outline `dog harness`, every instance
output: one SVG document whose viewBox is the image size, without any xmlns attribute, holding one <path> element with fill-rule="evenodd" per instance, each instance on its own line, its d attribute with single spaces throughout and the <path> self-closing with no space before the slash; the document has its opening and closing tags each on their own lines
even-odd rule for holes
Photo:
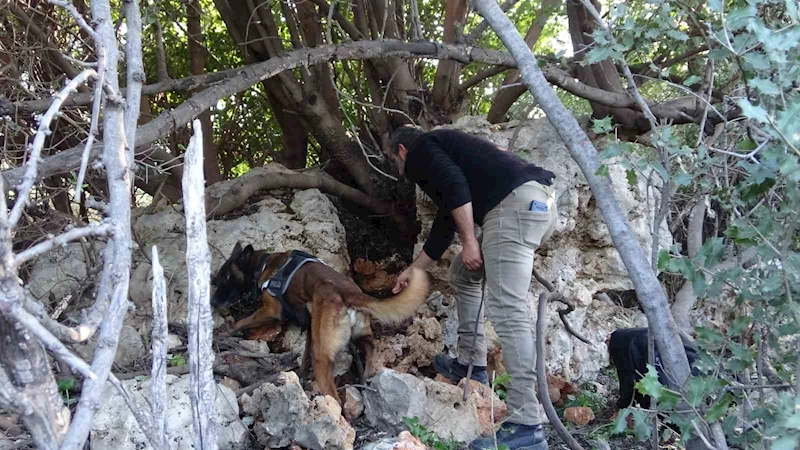
<svg viewBox="0 0 800 450">
<path fill-rule="evenodd" d="M 293 277 L 299 268 L 305 264 L 311 262 L 316 262 L 324 264 L 320 259 L 306 252 L 299 250 L 292 250 L 286 263 L 277 270 L 272 277 L 267 280 L 262 284 L 261 289 L 264 290 L 279 301 L 281 305 L 281 310 L 282 320 L 292 322 L 305 329 L 310 325 L 310 315 L 307 308 L 291 305 L 284 297 L 287 290 Z"/>
</svg>

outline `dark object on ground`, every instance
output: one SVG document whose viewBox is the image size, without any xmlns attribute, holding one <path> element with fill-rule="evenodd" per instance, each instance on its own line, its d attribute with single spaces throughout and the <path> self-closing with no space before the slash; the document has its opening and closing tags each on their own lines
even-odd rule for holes
<svg viewBox="0 0 800 450">
<path fill-rule="evenodd" d="M 650 402 L 649 396 L 642 395 L 635 388 L 635 384 L 647 373 L 648 355 L 648 327 L 637 328 L 617 329 L 611 335 L 609 343 L 609 352 L 611 360 L 616 369 L 618 375 L 620 396 L 616 406 L 621 409 L 637 404 L 644 408 L 649 408 Z M 699 374 L 694 364 L 698 357 L 697 349 L 683 336 L 681 336 L 693 375 Z M 662 385 L 667 385 L 667 379 L 664 373 L 660 355 L 656 347 L 655 356 L 655 367 Z"/>
</svg>

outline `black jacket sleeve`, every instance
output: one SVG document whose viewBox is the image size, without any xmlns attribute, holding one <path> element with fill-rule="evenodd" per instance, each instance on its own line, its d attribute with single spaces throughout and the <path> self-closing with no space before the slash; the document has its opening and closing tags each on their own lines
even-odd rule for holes
<svg viewBox="0 0 800 450">
<path fill-rule="evenodd" d="M 449 213 L 440 209 L 439 213 L 434 221 L 430 231 L 429 236 L 424 245 L 423 249 L 428 256 L 434 260 L 439 260 L 443 254 L 451 244 L 454 237 L 455 227 L 452 217 Z"/>
<path fill-rule="evenodd" d="M 450 158 L 433 138 L 426 138 L 410 152 L 406 163 L 408 176 L 420 186 L 436 203 L 439 208 L 449 212 L 472 201 L 469 185 L 463 172 Z"/>
</svg>

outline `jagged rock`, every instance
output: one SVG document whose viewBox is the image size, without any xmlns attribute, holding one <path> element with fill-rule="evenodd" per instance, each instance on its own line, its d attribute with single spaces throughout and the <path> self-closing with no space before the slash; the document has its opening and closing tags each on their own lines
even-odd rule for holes
<svg viewBox="0 0 800 450">
<path fill-rule="evenodd" d="M 428 448 L 416 437 L 407 431 L 401 431 L 397 437 L 385 438 L 377 442 L 366 445 L 360 450 L 428 450 Z"/>
<path fill-rule="evenodd" d="M 483 384 L 473 380 L 470 381 L 469 398 L 476 405 L 478 418 L 480 425 L 480 434 L 485 436 L 490 434 L 494 430 L 495 424 L 502 422 L 506 415 L 507 409 L 506 405 L 489 386 Z M 466 379 L 462 379 L 458 386 L 458 390 L 463 391 Z"/>
<path fill-rule="evenodd" d="M 388 431 L 397 432 L 401 430 L 405 418 L 421 417 L 425 416 L 425 404 L 426 390 L 424 381 L 410 374 L 399 373 L 393 370 L 383 368 L 370 380 L 370 385 L 373 390 L 365 390 L 363 394 L 365 405 L 365 410 L 367 417 L 372 424 Z"/>
<path fill-rule="evenodd" d="M 580 427 L 584 426 L 590 422 L 595 418 L 594 414 L 591 408 L 587 407 L 579 406 L 581 407 L 569 407 L 564 410 L 564 419 Z"/>
<path fill-rule="evenodd" d="M 355 437 L 355 433 L 341 414 L 341 409 L 336 401 L 328 396 L 316 396 L 310 403 L 295 372 L 282 372 L 274 383 L 266 383 L 254 391 L 252 395 L 243 394 L 241 400 L 243 412 L 253 416 L 256 421 L 254 429 L 259 444 L 272 448 L 286 447 L 295 442 L 305 448 L 316 450 L 330 449 L 335 450 L 352 450 Z"/>
<path fill-rule="evenodd" d="M 404 419 L 417 418 L 423 425 L 443 439 L 450 439 L 462 442 L 469 442 L 479 435 L 481 427 L 478 412 L 478 395 L 469 396 L 466 402 L 462 401 L 462 390 L 452 384 L 442 383 L 427 378 L 421 379 L 409 374 L 400 373 L 390 369 L 382 369 L 371 381 L 371 389 L 364 392 L 367 417 L 372 424 L 388 432 L 396 433 L 404 428 Z"/>
<path fill-rule="evenodd" d="M 152 449 L 124 401 L 115 387 L 108 382 L 104 388 L 103 399 L 90 429 L 90 450 L 139 450 Z M 188 392 L 189 388 L 189 375 L 178 377 L 167 374 L 167 429 L 168 439 L 173 449 L 182 450 L 193 449 L 192 409 Z M 248 444 L 248 431 L 239 420 L 239 407 L 234 392 L 219 383 L 216 388 L 216 404 L 217 445 L 220 450 L 246 449 Z M 122 382 L 136 403 L 148 409 L 146 401 L 151 399 L 151 378 L 144 381 L 126 380 Z"/>
<path fill-rule="evenodd" d="M 347 420 L 351 421 L 360 417 L 363 413 L 365 408 L 362 394 L 360 392 L 357 388 L 350 386 L 345 389 L 343 412 Z"/>
<path fill-rule="evenodd" d="M 168 351 L 180 346 L 184 345 L 180 337 L 174 334 L 168 334 L 167 337 L 166 342 L 166 346 Z"/>
<path fill-rule="evenodd" d="M 275 383 L 266 383 L 261 387 L 256 389 L 251 395 L 243 394 L 240 400 L 244 413 L 255 417 L 257 422 L 254 429 L 259 444 L 274 448 L 284 447 L 290 444 L 296 433 L 296 428 L 306 416 L 308 408 L 308 399 L 294 372 L 284 372 L 279 375 Z"/>
<path fill-rule="evenodd" d="M 424 381 L 426 392 L 425 405 L 424 409 L 425 413 L 424 417 L 420 417 L 422 423 L 442 439 L 454 440 L 458 442 L 468 443 L 479 436 L 481 426 L 478 414 L 476 397 L 470 396 L 465 403 L 462 399 L 463 390 L 451 384 L 439 383 L 426 377 Z"/>
<path fill-rule="evenodd" d="M 307 417 L 297 432 L 294 439 L 300 446 L 313 450 L 324 450 L 331 449 L 352 450 L 355 437 L 355 431 L 341 414 L 341 408 L 334 398 L 327 396 L 316 396 L 311 402 Z"/>
</svg>

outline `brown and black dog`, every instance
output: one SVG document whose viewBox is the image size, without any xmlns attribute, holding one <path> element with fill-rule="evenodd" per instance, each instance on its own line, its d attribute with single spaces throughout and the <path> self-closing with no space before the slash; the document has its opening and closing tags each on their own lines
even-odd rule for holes
<svg viewBox="0 0 800 450">
<path fill-rule="evenodd" d="M 368 378 L 375 374 L 372 322 L 387 324 L 399 324 L 412 316 L 427 299 L 429 288 L 429 280 L 426 271 L 416 270 L 412 272 L 409 284 L 401 293 L 382 301 L 363 293 L 353 280 L 322 263 L 313 261 L 300 266 L 295 273 L 281 302 L 260 287 L 276 273 L 288 260 L 289 252 L 271 253 L 265 250 L 256 250 L 249 244 L 244 250 L 238 242 L 230 256 L 211 281 L 215 289 L 211 299 L 211 306 L 217 308 L 226 307 L 243 297 L 258 296 L 262 304 L 255 313 L 235 323 L 231 332 L 278 322 L 292 322 L 308 331 L 303 368 L 310 352 L 315 379 L 321 392 L 332 397 L 341 403 L 335 384 L 332 368 L 337 353 L 345 349 L 351 341 L 356 341 L 363 348 L 365 359 L 364 377 Z"/>
</svg>

